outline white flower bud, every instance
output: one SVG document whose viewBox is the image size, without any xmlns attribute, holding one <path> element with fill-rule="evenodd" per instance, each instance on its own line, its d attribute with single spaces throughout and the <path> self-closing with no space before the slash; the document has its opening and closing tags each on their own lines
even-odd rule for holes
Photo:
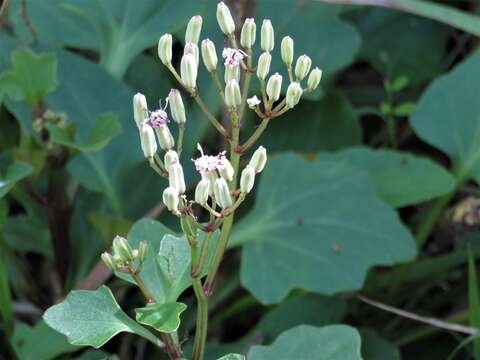
<svg viewBox="0 0 480 360">
<path fill-rule="evenodd" d="M 172 164 L 179 162 L 179 158 L 177 152 L 173 150 L 169 150 L 165 153 L 164 160 L 164 164 L 167 171 L 168 172 Z"/>
<path fill-rule="evenodd" d="M 233 79 L 228 82 L 225 88 L 225 102 L 228 107 L 232 107 L 234 108 L 238 107 L 241 103 L 241 95 L 239 86 L 237 81 Z"/>
<path fill-rule="evenodd" d="M 270 77 L 267 83 L 266 90 L 268 96 L 271 101 L 276 101 L 280 98 L 282 83 L 282 76 L 277 73 L 276 73 Z"/>
<path fill-rule="evenodd" d="M 169 186 L 163 192 L 163 194 L 162 199 L 164 204 L 166 205 L 167 209 L 175 214 L 178 214 L 179 196 L 178 190 L 176 188 Z"/>
<path fill-rule="evenodd" d="M 143 151 L 145 158 L 150 159 L 154 156 L 157 150 L 157 144 L 155 136 L 153 129 L 150 125 L 143 123 L 139 129 L 141 142 L 142 151 Z"/>
<path fill-rule="evenodd" d="M 243 193 L 248 194 L 252 189 L 254 184 L 255 178 L 255 170 L 251 165 L 247 165 L 244 169 L 241 174 L 240 183 L 240 191 Z"/>
<path fill-rule="evenodd" d="M 300 81 L 304 79 L 310 70 L 311 64 L 311 59 L 310 57 L 306 55 L 301 55 L 297 60 L 295 67 L 295 75 L 297 79 L 297 81 Z"/>
<path fill-rule="evenodd" d="M 171 64 L 172 56 L 172 38 L 171 34 L 164 34 L 164 35 L 160 37 L 158 44 L 158 55 L 163 64 L 167 65 Z"/>
<path fill-rule="evenodd" d="M 214 43 L 210 40 L 209 39 L 205 39 L 204 41 L 203 39 L 201 46 L 202 46 L 201 51 L 202 49 L 202 58 L 205 66 L 209 72 L 216 70 L 218 60 Z"/>
<path fill-rule="evenodd" d="M 140 93 L 138 93 L 134 95 L 133 99 L 133 103 L 134 119 L 138 127 L 142 124 L 145 119 L 148 118 L 148 108 L 146 99 L 144 95 Z"/>
<path fill-rule="evenodd" d="M 225 35 L 229 35 L 234 33 L 235 29 L 235 24 L 229 9 L 223 2 L 220 2 L 217 6 L 217 11 L 216 13 L 217 21 L 222 31 Z"/>
<path fill-rule="evenodd" d="M 114 238 L 112 246 L 115 253 L 115 254 L 119 256 L 122 261 L 129 261 L 133 260 L 133 252 L 131 247 L 126 239 L 118 235 Z"/>
<path fill-rule="evenodd" d="M 238 82 L 240 81 L 240 67 L 239 65 L 231 67 L 229 66 L 225 68 L 225 72 L 224 77 L 225 83 L 227 83 L 231 80 L 234 80 Z"/>
<path fill-rule="evenodd" d="M 184 49 L 184 55 L 189 54 L 190 54 L 194 55 L 196 62 L 198 68 L 199 60 L 199 53 L 198 46 L 194 43 L 186 43 Z"/>
<path fill-rule="evenodd" d="M 302 95 L 303 91 L 299 83 L 297 82 L 292 82 L 289 86 L 286 93 L 286 104 L 289 108 L 293 108 L 294 106 L 298 104 Z"/>
<path fill-rule="evenodd" d="M 203 21 L 201 16 L 197 15 L 198 16 L 194 16 L 188 21 L 185 37 L 185 42 L 187 43 L 191 43 L 198 44 L 202 27 L 202 25 Z"/>
<path fill-rule="evenodd" d="M 197 67 L 198 65 L 195 58 L 193 54 L 188 53 L 183 56 L 181 60 L 181 64 L 180 68 L 181 78 L 185 86 L 190 89 L 195 89 L 196 85 L 197 71 Z"/>
<path fill-rule="evenodd" d="M 294 42 L 292 38 L 288 36 L 286 36 L 282 39 L 281 46 L 281 56 L 284 63 L 289 67 L 291 66 L 293 62 L 294 52 Z"/>
<path fill-rule="evenodd" d="M 205 175 L 209 182 L 209 195 L 212 196 L 214 195 L 214 191 L 215 183 L 218 177 L 215 171 L 210 171 L 212 172 L 207 172 Z"/>
<path fill-rule="evenodd" d="M 245 21 L 243 26 L 241 32 L 240 42 L 243 47 L 249 49 L 254 45 L 256 37 L 256 25 L 253 18 L 247 18 Z"/>
<path fill-rule="evenodd" d="M 101 258 L 105 265 L 113 271 L 116 271 L 118 267 L 117 266 L 112 256 L 107 252 L 105 252 L 101 254 Z"/>
<path fill-rule="evenodd" d="M 214 191 L 215 199 L 222 209 L 228 208 L 234 205 L 233 204 L 233 203 L 228 185 L 225 179 L 221 178 L 217 178 L 215 182 Z"/>
<path fill-rule="evenodd" d="M 270 69 L 271 59 L 271 55 L 269 52 L 265 52 L 260 55 L 260 56 L 258 60 L 257 69 L 257 77 L 262 80 L 265 80 L 268 74 Z"/>
<path fill-rule="evenodd" d="M 199 183 L 197 185 L 195 191 L 195 202 L 202 206 L 206 204 L 208 200 L 209 195 L 210 181 L 205 177 L 203 177 Z"/>
<path fill-rule="evenodd" d="M 176 163 L 171 164 L 169 170 L 169 186 L 174 188 L 177 189 L 178 193 L 181 194 L 185 193 L 186 189 L 184 177 L 183 169 L 180 163 L 176 161 Z"/>
<path fill-rule="evenodd" d="M 250 109 L 255 109 L 261 102 L 256 95 L 246 100 L 248 105 Z"/>
<path fill-rule="evenodd" d="M 148 252 L 148 245 L 146 241 L 145 240 L 141 240 L 143 241 L 140 241 L 138 251 L 138 259 L 141 264 L 142 264 L 145 262 Z"/>
<path fill-rule="evenodd" d="M 221 169 L 219 171 L 220 174 L 225 180 L 230 181 L 233 179 L 234 173 L 234 169 L 229 160 L 225 159 L 224 160 L 224 167 Z"/>
<path fill-rule="evenodd" d="M 263 21 L 261 29 L 261 48 L 265 51 L 270 52 L 273 50 L 274 46 L 274 30 L 270 20 L 267 19 Z"/>
<path fill-rule="evenodd" d="M 186 121 L 185 109 L 181 95 L 179 90 L 175 89 L 171 89 L 170 93 L 168 98 L 170 106 L 170 110 L 173 120 L 179 124 L 184 124 Z"/>
<path fill-rule="evenodd" d="M 164 125 L 159 127 L 155 128 L 155 131 L 157 135 L 159 144 L 162 149 L 165 150 L 169 150 L 174 147 L 175 142 L 173 137 L 168 127 L 169 126 Z"/>
<path fill-rule="evenodd" d="M 259 146 L 252 156 L 252 157 L 248 165 L 252 167 L 255 171 L 256 173 L 260 173 L 264 168 L 267 161 L 267 155 L 266 150 L 263 146 Z"/>
<path fill-rule="evenodd" d="M 138 258 L 139 253 L 138 249 L 133 249 L 132 251 L 133 257 L 134 259 Z"/>
<path fill-rule="evenodd" d="M 307 85 L 309 90 L 315 90 L 318 86 L 321 80 L 322 76 L 322 70 L 317 67 L 311 71 L 307 81 Z"/>
</svg>

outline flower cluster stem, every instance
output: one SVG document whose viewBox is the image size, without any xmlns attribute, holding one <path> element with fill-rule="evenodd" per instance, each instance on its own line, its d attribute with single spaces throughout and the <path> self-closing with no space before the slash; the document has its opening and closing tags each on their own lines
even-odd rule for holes
<svg viewBox="0 0 480 360">
<path fill-rule="evenodd" d="M 196 277 L 192 279 L 193 281 L 193 287 L 197 302 L 197 312 L 196 327 L 194 343 L 193 350 L 193 360 L 203 360 L 207 335 L 208 327 L 208 300 L 204 292 L 201 281 L 200 277 Z"/>
</svg>

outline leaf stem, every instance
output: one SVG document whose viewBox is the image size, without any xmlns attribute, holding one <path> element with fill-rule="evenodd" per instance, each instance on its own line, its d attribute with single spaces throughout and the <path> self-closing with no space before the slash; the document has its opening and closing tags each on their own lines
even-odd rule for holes
<svg viewBox="0 0 480 360">
<path fill-rule="evenodd" d="M 210 72 L 212 78 L 222 99 L 224 101 L 225 99 L 223 87 L 219 79 L 217 71 L 213 70 L 215 71 Z"/>
<path fill-rule="evenodd" d="M 193 360 L 203 360 L 208 328 L 208 300 L 205 294 L 202 286 L 200 277 L 192 278 L 194 291 L 197 301 L 197 315 L 195 335 L 193 350 Z"/>
<path fill-rule="evenodd" d="M 269 123 L 270 119 L 270 117 L 268 117 L 263 119 L 259 126 L 258 126 L 254 132 L 250 137 L 245 143 L 241 145 L 240 149 L 242 153 L 246 151 L 252 146 L 253 146 L 263 133 L 266 129 Z"/>
</svg>

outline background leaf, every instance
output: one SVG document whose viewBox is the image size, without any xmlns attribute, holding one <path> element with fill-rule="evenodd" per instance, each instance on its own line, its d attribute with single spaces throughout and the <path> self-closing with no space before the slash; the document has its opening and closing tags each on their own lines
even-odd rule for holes
<svg viewBox="0 0 480 360">
<path fill-rule="evenodd" d="M 30 175 L 33 171 L 32 166 L 26 163 L 20 162 L 14 162 L 8 167 L 4 176 L 0 176 L 0 199 L 8 193 L 13 187 L 17 182 Z"/>
</svg>

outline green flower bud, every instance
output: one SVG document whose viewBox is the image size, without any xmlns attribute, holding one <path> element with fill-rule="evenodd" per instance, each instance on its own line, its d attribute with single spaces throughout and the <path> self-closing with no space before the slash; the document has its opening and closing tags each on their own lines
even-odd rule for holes
<svg viewBox="0 0 480 360">
<path fill-rule="evenodd" d="M 160 147 L 164 150 L 169 150 L 173 148 L 175 142 L 173 137 L 167 125 L 163 125 L 156 128 L 155 129 Z"/>
<path fill-rule="evenodd" d="M 193 16 L 188 23 L 187 26 L 185 37 L 185 42 L 187 43 L 191 43 L 198 44 L 202 27 L 202 23 L 203 21 L 201 16 L 197 15 L 198 16 Z"/>
<path fill-rule="evenodd" d="M 125 262 L 128 261 L 132 261 L 133 259 L 133 254 L 132 249 L 128 242 L 125 238 L 122 237 L 117 235 L 114 239 L 113 242 L 112 246 L 115 253 L 115 254 L 119 256 L 121 260 Z"/>
<path fill-rule="evenodd" d="M 220 2 L 217 6 L 217 11 L 216 13 L 217 21 L 222 31 L 225 35 L 229 35 L 234 33 L 235 29 L 235 24 L 229 9 L 223 2 Z"/>
<path fill-rule="evenodd" d="M 143 151 L 145 158 L 149 159 L 153 158 L 157 150 L 157 144 L 155 136 L 153 129 L 150 125 L 143 123 L 139 129 L 141 142 L 142 151 Z"/>
<path fill-rule="evenodd" d="M 133 101 L 134 118 L 138 128 L 142 124 L 145 119 L 148 118 L 148 108 L 146 99 L 144 95 L 140 93 L 134 94 Z"/>
<path fill-rule="evenodd" d="M 184 124 L 186 121 L 185 109 L 181 95 L 180 91 L 176 89 L 171 89 L 171 90 L 168 97 L 170 106 L 170 110 L 173 120 L 179 124 Z"/>
<path fill-rule="evenodd" d="M 183 194 L 186 190 L 183 169 L 180 163 L 176 161 L 176 163 L 171 164 L 169 168 L 169 187 L 173 187 L 177 190 L 179 194 Z"/>
<path fill-rule="evenodd" d="M 282 83 L 282 76 L 277 73 L 276 73 L 270 77 L 267 83 L 266 90 L 268 96 L 271 101 L 276 101 L 280 98 Z"/>
<path fill-rule="evenodd" d="M 214 191 L 215 199 L 222 209 L 228 208 L 234 205 L 233 204 L 233 203 L 228 185 L 225 179 L 221 178 L 217 178 L 215 182 Z"/>
<path fill-rule="evenodd" d="M 293 62 L 294 52 L 294 42 L 292 38 L 288 36 L 286 36 L 282 39 L 281 46 L 281 56 L 284 63 L 289 67 L 291 66 Z"/>
<path fill-rule="evenodd" d="M 199 53 L 198 46 L 194 43 L 186 43 L 184 49 L 184 55 L 189 54 L 190 54 L 194 55 L 196 62 L 198 68 L 199 60 Z"/>
<path fill-rule="evenodd" d="M 257 77 L 262 80 L 265 80 L 268 74 L 270 69 L 271 59 L 271 55 L 269 52 L 265 52 L 260 55 L 260 56 L 258 60 L 257 69 Z"/>
<path fill-rule="evenodd" d="M 302 95 L 303 91 L 299 83 L 297 82 L 292 82 L 289 86 L 286 93 L 286 104 L 289 108 L 293 108 L 294 106 L 298 104 Z"/>
<path fill-rule="evenodd" d="M 270 20 L 267 19 L 263 21 L 261 29 L 261 48 L 265 51 L 270 52 L 273 50 L 274 46 L 274 30 Z"/>
<path fill-rule="evenodd" d="M 309 90 L 315 90 L 318 86 L 321 80 L 322 76 L 322 70 L 317 67 L 311 71 L 307 81 L 307 85 Z"/>
<path fill-rule="evenodd" d="M 252 157 L 248 165 L 252 167 L 255 171 L 255 173 L 260 173 L 264 168 L 266 164 L 267 160 L 267 154 L 266 150 L 263 146 L 259 146 L 252 156 Z"/>
<path fill-rule="evenodd" d="M 247 165 L 244 169 L 241 174 L 240 183 L 240 191 L 245 194 L 248 194 L 252 189 L 254 184 L 255 178 L 255 170 L 251 165 Z"/>
<path fill-rule="evenodd" d="M 201 180 L 197 185 L 195 191 L 195 202 L 202 206 L 206 204 L 208 200 L 210 183 L 208 179 L 204 177 Z"/>
<path fill-rule="evenodd" d="M 171 64 L 172 56 L 172 38 L 171 34 L 164 34 L 164 35 L 160 37 L 158 45 L 158 55 L 163 64 L 167 65 Z"/>
<path fill-rule="evenodd" d="M 180 214 L 179 213 L 178 209 L 179 201 L 179 194 L 177 189 L 171 186 L 168 186 L 163 192 L 162 198 L 163 202 L 169 211 L 170 211 L 176 215 Z"/>
<path fill-rule="evenodd" d="M 225 72 L 224 77 L 225 83 L 227 83 L 231 80 L 234 80 L 238 82 L 240 81 L 240 67 L 239 65 L 231 67 L 229 66 L 228 66 L 225 68 Z"/>
<path fill-rule="evenodd" d="M 202 58 L 205 66 L 209 72 L 216 70 L 218 60 L 214 43 L 210 40 L 208 39 L 204 39 L 201 44 L 202 48 Z"/>
<path fill-rule="evenodd" d="M 166 170 L 169 171 L 171 165 L 176 163 L 180 160 L 179 159 L 177 152 L 173 150 L 168 150 L 165 154 L 164 158 L 164 162 Z"/>
<path fill-rule="evenodd" d="M 107 252 L 105 252 L 101 254 L 101 258 L 105 265 L 113 271 L 115 271 L 117 270 L 117 266 L 112 256 Z"/>
<path fill-rule="evenodd" d="M 228 107 L 236 108 L 237 107 L 241 104 L 241 95 L 239 86 L 237 81 L 233 79 L 227 83 L 227 84 L 225 88 L 225 102 Z"/>
<path fill-rule="evenodd" d="M 188 53 L 183 56 L 181 60 L 181 64 L 180 68 L 181 78 L 185 86 L 191 90 L 196 88 L 197 69 L 198 65 L 194 55 L 190 53 Z"/>
<path fill-rule="evenodd" d="M 224 159 L 224 167 L 221 169 L 219 171 L 220 174 L 225 180 L 230 181 L 233 179 L 234 173 L 234 169 L 229 160 L 228 159 Z"/>
<path fill-rule="evenodd" d="M 295 74 L 297 81 L 300 81 L 304 79 L 310 70 L 311 65 L 311 61 L 310 57 L 306 55 L 301 55 L 297 60 L 295 67 Z"/>
<path fill-rule="evenodd" d="M 244 48 L 251 49 L 255 42 L 256 36 L 256 25 L 253 18 L 247 18 L 245 21 L 241 31 L 240 43 Z"/>
<path fill-rule="evenodd" d="M 138 259 L 140 263 L 141 264 L 143 264 L 145 262 L 148 252 L 148 245 L 146 241 L 142 240 L 139 244 L 138 253 Z"/>
</svg>

